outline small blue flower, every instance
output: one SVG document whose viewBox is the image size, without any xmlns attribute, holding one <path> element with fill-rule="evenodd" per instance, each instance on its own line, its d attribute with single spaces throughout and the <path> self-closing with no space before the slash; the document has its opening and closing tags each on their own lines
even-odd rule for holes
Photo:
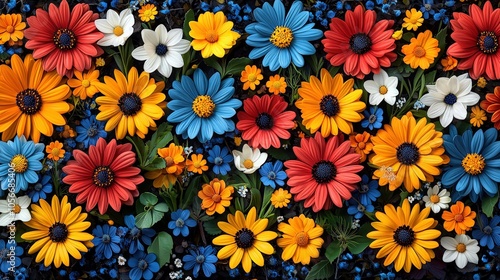
<svg viewBox="0 0 500 280">
<path fill-rule="evenodd" d="M 373 205 L 371 204 L 366 205 L 366 206 L 359 203 L 353 199 L 350 199 L 348 202 L 349 206 L 347 210 L 348 214 L 352 216 L 354 216 L 355 219 L 359 219 L 363 217 L 365 213 L 365 211 L 371 213 L 375 210 Z"/>
<path fill-rule="evenodd" d="M 490 249 L 492 249 L 496 246 L 500 246 L 500 216 L 494 216 L 490 222 L 488 222 L 488 219 L 485 214 L 480 214 L 480 222 L 476 223 L 475 230 L 473 230 L 472 235 L 473 238 L 479 241 L 479 244 L 484 247 L 486 246 Z"/>
<path fill-rule="evenodd" d="M 34 184 L 33 189 L 28 192 L 28 195 L 31 199 L 33 203 L 37 202 L 41 199 L 46 199 L 48 194 L 52 193 L 53 189 L 53 187 L 51 183 L 51 177 L 50 175 L 46 175 L 38 174 L 39 179 L 35 185 Z"/>
<path fill-rule="evenodd" d="M 120 237 L 116 235 L 117 228 L 113 226 L 106 225 L 102 226 L 98 225 L 93 231 L 94 238 L 92 242 L 94 244 L 96 252 L 96 256 L 103 256 L 107 259 L 110 259 L 114 253 L 119 253 L 121 249 L 119 245 L 120 243 Z"/>
<path fill-rule="evenodd" d="M 220 174 L 222 175 L 226 175 L 231 169 L 230 165 L 228 164 L 233 161 L 233 157 L 229 152 L 228 148 L 226 147 L 221 148 L 221 147 L 217 145 L 207 152 L 209 154 L 207 158 L 208 162 L 213 163 L 214 165 L 212 169 L 213 172 L 218 175 Z"/>
<path fill-rule="evenodd" d="M 129 248 L 129 253 L 132 254 L 136 253 L 138 251 L 145 251 L 145 247 L 144 247 L 143 243 L 146 245 L 150 245 L 152 241 L 152 237 L 154 237 L 156 233 L 155 229 L 148 228 L 140 229 L 135 226 L 135 217 L 132 215 L 128 215 L 124 217 L 124 221 L 129 230 L 128 233 L 123 241 Z M 117 231 L 117 234 L 120 235 L 119 231 Z"/>
<path fill-rule="evenodd" d="M 21 261 L 20 257 L 21 257 L 24 251 L 22 247 L 17 246 L 16 242 L 12 239 L 9 239 L 6 243 L 3 239 L 1 240 L 0 241 L 0 270 L 4 273 L 8 273 L 10 267 L 11 269 L 12 265 L 10 261 L 12 256 L 13 258 L 14 256 L 14 263 L 15 267 L 19 267 L 21 265 Z M 11 252 L 11 247 L 12 247 L 16 248 L 12 251 Z"/>
<path fill-rule="evenodd" d="M 136 252 L 128 261 L 128 265 L 131 269 L 129 273 L 129 277 L 133 280 L 138 280 L 142 279 L 149 280 L 153 278 L 153 274 L 159 271 L 160 267 L 156 259 L 156 255 L 152 253 L 147 254 L 141 251 Z"/>
<path fill-rule="evenodd" d="M 200 269 L 202 269 L 205 277 L 209 277 L 216 272 L 215 264 L 218 260 L 215 254 L 216 250 L 212 246 L 208 245 L 207 247 L 200 246 L 196 251 L 191 249 L 189 250 L 189 254 L 185 255 L 182 259 L 184 263 L 184 269 L 189 270 L 193 269 L 193 275 L 196 279 L 198 277 Z"/>
<path fill-rule="evenodd" d="M 83 144 L 85 148 L 87 148 L 92 145 L 95 146 L 99 138 L 104 138 L 107 136 L 107 132 L 104 130 L 105 122 L 100 121 L 96 120 L 96 115 L 92 115 L 88 118 L 86 118 L 81 121 L 80 125 L 76 127 L 77 136 L 75 140 Z"/>
<path fill-rule="evenodd" d="M 363 128 L 369 128 L 369 130 L 373 130 L 374 128 L 378 129 L 382 127 L 383 115 L 383 111 L 381 108 L 371 107 L 370 106 L 369 110 L 365 110 L 363 113 L 365 118 L 362 120 L 361 124 Z"/>
<path fill-rule="evenodd" d="M 171 214 L 171 219 L 172 219 L 168 224 L 168 228 L 173 230 L 174 237 L 175 236 L 179 236 L 180 233 L 181 235 L 185 237 L 189 235 L 189 228 L 187 227 L 195 227 L 197 224 L 195 220 L 189 217 L 190 215 L 190 210 L 185 210 L 179 209 L 177 210 Z"/>
<path fill-rule="evenodd" d="M 362 177 L 362 181 L 360 185 L 360 188 L 355 192 L 354 192 L 353 196 L 357 196 L 360 203 L 366 206 L 372 204 L 372 202 L 376 201 L 378 197 L 382 196 L 381 195 L 380 191 L 378 190 L 379 184 L 378 186 L 378 181 L 374 180 L 370 180 L 368 176 L 367 175 L 363 175 Z"/>
<path fill-rule="evenodd" d="M 266 186 L 270 186 L 274 189 L 276 188 L 276 184 L 280 186 L 284 186 L 284 181 L 287 177 L 286 173 L 282 170 L 283 168 L 283 163 L 280 161 L 278 159 L 274 165 L 270 162 L 264 164 L 259 170 L 260 175 L 262 176 L 260 179 L 262 183 Z"/>
</svg>

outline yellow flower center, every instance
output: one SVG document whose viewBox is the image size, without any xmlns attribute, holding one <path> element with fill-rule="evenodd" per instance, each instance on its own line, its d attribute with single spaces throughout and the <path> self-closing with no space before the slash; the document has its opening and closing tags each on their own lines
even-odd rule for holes
<svg viewBox="0 0 500 280">
<path fill-rule="evenodd" d="M 216 31 L 215 30 L 211 30 L 206 33 L 205 38 L 209 43 L 214 43 L 218 41 L 218 35 Z"/>
<path fill-rule="evenodd" d="M 467 173 L 472 175 L 476 175 L 481 173 L 485 167 L 485 163 L 484 158 L 480 155 L 476 153 L 472 153 L 474 154 L 467 154 L 465 158 L 462 161 L 462 166 Z"/>
<path fill-rule="evenodd" d="M 114 27 L 113 31 L 114 35 L 119 36 L 121 36 L 123 33 L 123 28 L 121 26 L 117 26 L 115 27 Z"/>
<path fill-rule="evenodd" d="M 309 238 L 307 233 L 303 232 L 301 232 L 297 234 L 295 238 L 296 238 L 296 242 L 298 246 L 307 246 L 309 242 Z"/>
<path fill-rule="evenodd" d="M 28 162 L 27 158 L 23 155 L 17 154 L 19 155 L 15 155 L 11 160 L 10 163 L 13 167 L 14 171 L 17 173 L 21 173 L 25 172 L 28 168 Z"/>
<path fill-rule="evenodd" d="M 456 214 L 454 218 L 456 222 L 462 222 L 464 219 L 463 215 L 461 214 Z"/>
<path fill-rule="evenodd" d="M 420 46 L 416 46 L 418 47 L 415 47 L 414 51 L 414 55 L 418 58 L 424 57 L 426 54 L 426 50 L 422 47 Z"/>
<path fill-rule="evenodd" d="M 456 249 L 457 252 L 462 253 L 466 251 L 466 245 L 462 243 L 458 243 L 460 244 L 457 244 Z"/>
<path fill-rule="evenodd" d="M 284 203 L 286 200 L 285 195 L 283 193 L 279 193 L 276 197 L 276 201 L 280 203 Z"/>
<path fill-rule="evenodd" d="M 90 86 L 90 81 L 85 79 L 83 80 L 82 81 L 82 86 L 86 88 Z"/>
<path fill-rule="evenodd" d="M 209 117 L 212 115 L 215 108 L 215 105 L 210 96 L 204 95 L 195 98 L 194 102 L 193 100 L 192 108 L 195 114 L 200 117 L 204 118 Z"/>
<path fill-rule="evenodd" d="M 290 46 L 293 39 L 293 35 L 291 29 L 287 27 L 281 26 L 277 26 L 271 35 L 269 41 L 274 45 L 280 48 L 286 48 Z"/>
<path fill-rule="evenodd" d="M 12 26 L 10 25 L 6 27 L 6 31 L 9 33 L 13 33 L 15 30 L 16 29 Z"/>
<path fill-rule="evenodd" d="M 20 213 L 21 209 L 22 208 L 18 205 L 20 204 L 16 204 L 14 207 L 13 212 L 16 214 Z"/>
<path fill-rule="evenodd" d="M 145 10 L 144 13 L 144 17 L 145 17 L 149 18 L 153 16 L 153 11 L 151 10 Z"/>
<path fill-rule="evenodd" d="M 257 79 L 257 75 L 252 73 L 253 74 L 249 74 L 248 76 L 248 80 L 251 82 L 255 82 Z"/>
<path fill-rule="evenodd" d="M 358 148 L 362 150 L 365 149 L 366 146 L 364 142 L 360 142 L 359 144 L 358 142 Z"/>
<path fill-rule="evenodd" d="M 385 95 L 388 91 L 387 87 L 384 85 L 383 85 L 379 87 L 379 92 L 381 95 Z"/>
<path fill-rule="evenodd" d="M 201 162 L 197 161 L 195 162 L 193 162 L 193 166 L 196 168 L 200 168 L 201 166 Z"/>
<path fill-rule="evenodd" d="M 212 196 L 212 200 L 216 203 L 220 202 L 221 200 L 221 196 L 219 194 L 215 194 Z"/>
<path fill-rule="evenodd" d="M 281 87 L 281 82 L 279 81 L 275 81 L 273 84 L 273 88 L 278 89 L 282 88 Z"/>
<path fill-rule="evenodd" d="M 437 203 L 440 202 L 440 197 L 436 194 L 435 194 L 430 197 L 430 201 L 433 203 Z"/>
<path fill-rule="evenodd" d="M 243 162 L 243 166 L 247 169 L 249 169 L 253 168 L 254 165 L 252 160 L 248 159 L 247 159 Z"/>
</svg>

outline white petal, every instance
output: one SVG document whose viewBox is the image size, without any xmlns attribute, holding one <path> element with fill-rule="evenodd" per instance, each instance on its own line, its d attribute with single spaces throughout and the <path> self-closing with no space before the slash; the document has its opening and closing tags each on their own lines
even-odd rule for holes
<svg viewBox="0 0 500 280">
<path fill-rule="evenodd" d="M 31 198 L 29 196 L 25 195 L 26 196 L 22 196 L 18 198 L 18 203 L 21 208 L 27 208 L 31 203 Z"/>
<path fill-rule="evenodd" d="M 397 89 L 398 83 L 399 81 L 397 77 L 388 77 L 388 79 L 386 79 L 385 84 L 386 86 L 390 88 L 394 88 Z"/>
<path fill-rule="evenodd" d="M 106 14 L 106 19 L 111 26 L 120 26 L 120 20 L 121 20 L 119 15 L 118 14 L 118 13 L 111 9 L 109 9 Z"/>
<path fill-rule="evenodd" d="M 364 86 L 365 90 L 371 94 L 378 93 L 379 93 L 379 90 L 380 86 L 376 82 L 372 80 L 369 80 L 364 82 Z"/>
<path fill-rule="evenodd" d="M 456 250 L 456 247 L 458 243 L 454 238 L 450 237 L 442 237 L 440 241 L 442 247 L 443 246 L 445 249 L 450 250 Z"/>
<path fill-rule="evenodd" d="M 443 115 L 440 116 L 440 122 L 443 127 L 447 127 L 453 120 L 453 110 L 447 106 L 445 110 L 444 111 Z"/>
<path fill-rule="evenodd" d="M 458 255 L 458 252 L 456 251 L 446 250 L 443 254 L 443 261 L 449 263 L 455 261 Z"/>
<path fill-rule="evenodd" d="M 169 46 L 173 46 L 179 43 L 181 40 L 183 36 L 183 32 L 182 29 L 177 28 L 169 31 L 168 37 L 165 42 L 166 45 Z"/>
<path fill-rule="evenodd" d="M 447 106 L 446 104 L 442 102 L 438 102 L 438 103 L 429 104 L 430 106 L 427 112 L 428 117 L 431 118 L 435 118 L 442 115 L 444 111 L 445 111 Z"/>
<path fill-rule="evenodd" d="M 467 235 L 463 234 L 459 234 L 461 235 L 456 235 L 455 240 L 457 241 L 457 245 L 459 243 L 467 244 L 468 243 L 470 239 Z"/>
<path fill-rule="evenodd" d="M 31 218 L 30 211 L 27 209 L 23 209 L 19 212 L 21 213 L 16 214 L 16 220 L 20 220 L 21 221 L 26 222 L 30 221 L 32 217 Z"/>
<path fill-rule="evenodd" d="M 172 74 L 172 66 L 168 63 L 167 63 L 165 59 L 161 59 L 161 62 L 158 69 L 161 74 L 167 78 Z"/>
<path fill-rule="evenodd" d="M 167 39 L 169 35 L 166 28 L 163 24 L 161 24 L 156 27 L 155 32 L 157 36 L 158 40 L 158 42 L 156 45 L 159 43 L 164 44 L 166 45 Z"/>
<path fill-rule="evenodd" d="M 457 94 L 459 90 L 459 82 L 456 76 L 452 76 L 448 81 L 449 93 Z"/>
<path fill-rule="evenodd" d="M 384 99 L 385 98 L 381 95 L 377 93 L 374 93 L 369 95 L 369 101 L 370 105 L 376 106 L 380 104 Z"/>
<path fill-rule="evenodd" d="M 151 73 L 158 69 L 160 65 L 161 61 L 161 58 L 157 55 L 155 55 L 150 57 L 145 61 L 144 66 L 144 71 Z"/>
<path fill-rule="evenodd" d="M 385 102 L 391 105 L 394 105 L 396 101 L 396 98 L 397 94 L 394 96 L 386 96 L 385 98 Z"/>
<path fill-rule="evenodd" d="M 165 56 L 165 60 L 173 67 L 176 68 L 180 68 L 184 66 L 184 62 L 181 55 L 179 53 L 171 51 L 168 51 Z"/>
<path fill-rule="evenodd" d="M 480 96 L 477 93 L 471 92 L 469 94 L 457 98 L 457 101 L 467 106 L 472 106 L 476 104 L 480 100 Z"/>
<path fill-rule="evenodd" d="M 423 95 L 420 100 L 424 105 L 429 106 L 439 102 L 443 102 L 444 98 L 445 97 L 437 93 L 429 93 L 424 95 Z"/>
<path fill-rule="evenodd" d="M 0 214 L 0 226 L 4 227 L 10 224 L 14 219 L 13 220 L 14 216 L 15 215 L 11 215 L 9 211 L 8 213 Z"/>
<path fill-rule="evenodd" d="M 458 102 L 457 101 L 454 105 L 453 103 L 453 113 L 455 118 L 460 120 L 464 120 L 467 116 L 467 109 L 462 103 Z"/>
<path fill-rule="evenodd" d="M 174 45 L 169 45 L 168 48 L 169 50 L 177 52 L 180 54 L 183 54 L 190 50 L 190 43 L 188 40 L 182 39 L 176 44 Z"/>
<path fill-rule="evenodd" d="M 437 91 L 438 91 L 446 95 L 451 92 L 449 86 L 449 82 L 448 84 L 449 79 L 447 78 L 443 77 L 438 79 L 437 79 L 436 83 L 436 87 Z"/>
<path fill-rule="evenodd" d="M 94 23 L 97 29 L 101 32 L 105 34 L 113 33 L 113 26 L 112 26 L 108 23 L 106 19 L 98 19 L 94 21 Z"/>
<path fill-rule="evenodd" d="M 468 262 L 467 258 L 464 253 L 459 253 L 455 261 L 456 265 L 460 268 L 464 268 L 466 266 Z M 443 257 L 444 259 L 444 256 Z"/>
<path fill-rule="evenodd" d="M 153 30 L 147 29 L 143 29 L 141 33 L 142 38 L 144 43 L 146 44 L 146 42 L 152 45 L 157 46 L 159 43 L 157 35 Z M 158 27 L 157 28 L 158 30 Z"/>
<path fill-rule="evenodd" d="M 148 59 L 149 57 L 149 56 L 144 47 L 145 46 L 140 46 L 133 50 L 132 53 L 131 52 L 133 58 L 137 60 L 144 61 Z"/>
<path fill-rule="evenodd" d="M 466 79 L 459 82 L 459 90 L 456 95 L 457 95 L 457 97 L 469 94 L 471 92 L 472 88 L 472 80 L 470 79 Z"/>
<path fill-rule="evenodd" d="M 479 258 L 478 260 L 478 255 L 475 253 L 471 252 L 468 250 L 463 254 L 465 255 L 467 260 L 471 263 L 478 264 Z"/>
</svg>

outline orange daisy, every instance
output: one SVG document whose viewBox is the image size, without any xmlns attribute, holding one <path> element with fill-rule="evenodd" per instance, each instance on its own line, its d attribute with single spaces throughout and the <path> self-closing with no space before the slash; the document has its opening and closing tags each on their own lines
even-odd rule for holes
<svg viewBox="0 0 500 280">
<path fill-rule="evenodd" d="M 63 148 L 63 144 L 56 140 L 55 142 L 51 142 L 50 144 L 46 146 L 46 152 L 48 153 L 47 158 L 54 161 L 58 161 L 59 159 L 64 157 L 65 151 Z"/>
<path fill-rule="evenodd" d="M 224 213 L 226 207 L 230 206 L 232 198 L 231 196 L 234 192 L 234 188 L 231 186 L 226 186 L 225 180 L 219 180 L 218 178 L 214 178 L 209 184 L 203 184 L 202 189 L 198 192 L 198 196 L 202 201 L 202 209 L 206 211 L 206 214 L 210 216 L 216 213 L 220 214 Z"/>
<path fill-rule="evenodd" d="M 456 234 L 464 234 L 468 231 L 474 226 L 475 222 L 474 220 L 476 216 L 476 212 L 472 211 L 469 206 L 465 206 L 463 202 L 457 200 L 457 203 L 451 206 L 450 209 L 452 211 L 444 211 L 442 215 L 443 220 L 445 220 L 443 226 L 446 230 L 450 232 L 455 230 Z"/>
</svg>

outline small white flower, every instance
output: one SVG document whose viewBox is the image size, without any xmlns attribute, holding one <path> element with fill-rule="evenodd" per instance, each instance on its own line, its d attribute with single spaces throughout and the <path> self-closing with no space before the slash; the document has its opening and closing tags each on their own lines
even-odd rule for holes
<svg viewBox="0 0 500 280">
<path fill-rule="evenodd" d="M 469 262 L 474 264 L 478 264 L 478 253 L 480 249 L 477 240 L 473 239 L 466 235 L 462 234 L 463 235 L 458 235 L 454 238 L 450 237 L 445 237 L 441 238 L 441 244 L 446 250 L 443 255 L 443 262 L 449 263 L 455 261 L 456 265 L 461 269 L 465 267 Z"/>
<path fill-rule="evenodd" d="M 407 198 L 410 203 L 413 203 L 415 199 L 414 196 L 408 196 Z"/>
<path fill-rule="evenodd" d="M 284 217 L 282 216 L 277 216 L 277 222 L 280 223 L 284 221 Z"/>
<path fill-rule="evenodd" d="M 184 279 L 187 280 L 191 280 L 193 279 L 189 276 L 188 276 Z"/>
<path fill-rule="evenodd" d="M 396 106 L 399 110 L 400 109 L 403 107 L 406 102 L 406 98 L 405 97 L 401 97 L 398 101 L 397 99 Z"/>
<path fill-rule="evenodd" d="M 427 190 L 427 195 L 423 197 L 423 201 L 425 202 L 425 207 L 431 207 L 431 210 L 435 213 L 439 213 L 442 209 L 446 209 L 450 206 L 448 205 L 451 201 L 450 192 L 445 189 L 440 190 L 439 186 L 435 185 Z"/>
<path fill-rule="evenodd" d="M 14 221 L 21 221 L 26 222 L 31 220 L 31 215 L 28 209 L 31 203 L 31 199 L 27 196 L 22 196 L 18 198 L 10 198 L 8 195 L 8 199 L 4 200 L 0 200 L 0 214 L 0 226 L 6 226 L 10 224 Z"/>
<path fill-rule="evenodd" d="M 141 34 L 144 44 L 144 45 L 138 47 L 132 51 L 132 55 L 136 60 L 145 61 L 144 66 L 144 71 L 151 73 L 157 70 L 164 76 L 168 78 L 172 73 L 172 68 L 180 68 L 184 66 L 182 55 L 190 50 L 190 43 L 188 40 L 182 39 L 183 35 L 182 29 L 173 29 L 167 32 L 166 28 L 162 23 L 156 27 L 155 31 L 148 29 L 142 29 Z"/>
<path fill-rule="evenodd" d="M 117 46 L 124 45 L 127 39 L 131 36 L 133 32 L 134 18 L 130 9 L 126 9 L 121 11 L 119 15 L 115 10 L 109 9 L 106 14 L 106 19 L 98 19 L 94 22 L 97 29 L 104 34 L 104 37 L 97 42 L 98 45 L 103 46 Z"/>
<path fill-rule="evenodd" d="M 457 77 L 456 75 L 449 78 L 443 77 L 437 79 L 435 85 L 426 85 L 429 92 L 420 99 L 425 105 L 430 106 L 426 113 L 429 118 L 435 118 L 439 117 L 440 122 L 443 127 L 447 127 L 454 119 L 464 120 L 467 116 L 467 106 L 473 106 L 479 101 L 480 97 L 477 93 L 471 92 L 472 86 L 472 82 L 467 73 Z"/>
<path fill-rule="evenodd" d="M 117 262 L 118 260 L 118 264 L 121 266 L 125 265 L 127 260 L 127 259 L 122 256 L 119 256 Z"/>
<path fill-rule="evenodd" d="M 374 74 L 373 80 L 368 80 L 364 82 L 364 88 L 370 93 L 369 100 L 370 105 L 378 106 L 384 99 L 386 103 L 392 105 L 396 102 L 396 98 L 399 93 L 397 88 L 398 84 L 398 77 L 389 77 L 387 73 L 382 69 L 379 74 Z"/>
<path fill-rule="evenodd" d="M 177 272 L 172 271 L 172 272 L 169 273 L 170 280 L 171 279 L 177 279 Z"/>
<path fill-rule="evenodd" d="M 238 193 L 241 197 L 245 198 L 247 194 L 248 190 L 246 186 L 245 185 L 238 188 Z"/>
<path fill-rule="evenodd" d="M 232 152 L 233 154 L 235 167 L 246 174 L 252 174 L 264 164 L 267 158 L 268 154 L 264 152 L 261 153 L 259 149 L 252 149 L 247 143 L 243 147 L 242 151 L 233 150 Z"/>
<path fill-rule="evenodd" d="M 351 229 L 356 229 L 360 227 L 360 223 L 359 225 L 360 220 L 358 219 L 356 219 L 352 222 Z"/>
<path fill-rule="evenodd" d="M 174 263 L 177 268 L 181 268 L 183 265 L 182 261 L 180 260 L 182 259 L 176 258 L 174 262 Z"/>
</svg>

